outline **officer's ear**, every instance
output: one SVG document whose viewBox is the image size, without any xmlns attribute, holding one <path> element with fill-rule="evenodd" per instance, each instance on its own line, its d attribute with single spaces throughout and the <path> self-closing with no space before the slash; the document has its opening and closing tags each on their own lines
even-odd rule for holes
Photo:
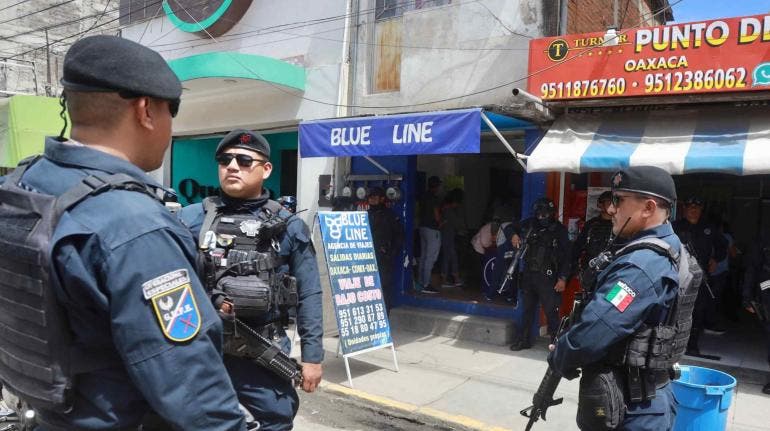
<svg viewBox="0 0 770 431">
<path fill-rule="evenodd" d="M 263 166 L 263 180 L 265 180 L 269 178 L 272 172 L 273 168 L 273 166 L 271 162 L 266 162 Z"/>
<path fill-rule="evenodd" d="M 149 97 L 138 97 L 133 101 L 132 106 L 135 117 L 140 126 L 149 130 L 153 130 L 155 129 L 153 108 Z"/>
</svg>

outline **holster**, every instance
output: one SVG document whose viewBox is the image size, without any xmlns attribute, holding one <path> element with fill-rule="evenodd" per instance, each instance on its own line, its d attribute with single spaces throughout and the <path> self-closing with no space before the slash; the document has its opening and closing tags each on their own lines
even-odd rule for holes
<svg viewBox="0 0 770 431">
<path fill-rule="evenodd" d="M 585 367 L 580 381 L 577 420 L 578 427 L 583 430 L 597 431 L 614 430 L 622 423 L 625 415 L 626 406 L 624 400 L 623 376 L 618 368 L 606 366 Z"/>
</svg>

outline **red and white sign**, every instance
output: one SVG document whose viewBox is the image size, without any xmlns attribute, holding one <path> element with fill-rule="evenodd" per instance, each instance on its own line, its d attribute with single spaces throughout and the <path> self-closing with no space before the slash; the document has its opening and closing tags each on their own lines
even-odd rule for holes
<svg viewBox="0 0 770 431">
<path fill-rule="evenodd" d="M 770 90 L 770 15 L 753 16 L 635 29 L 609 36 L 604 33 L 592 33 L 536 39 L 530 42 L 528 92 L 547 100 L 586 99 L 616 97 Z"/>
</svg>

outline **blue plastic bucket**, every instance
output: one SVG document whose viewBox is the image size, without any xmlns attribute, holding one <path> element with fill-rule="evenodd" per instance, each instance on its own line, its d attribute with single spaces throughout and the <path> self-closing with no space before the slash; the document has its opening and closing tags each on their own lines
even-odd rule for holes
<svg viewBox="0 0 770 431">
<path fill-rule="evenodd" d="M 681 366 L 681 377 L 673 382 L 673 392 L 679 404 L 674 427 L 674 431 L 725 431 L 728 411 L 732 400 L 736 379 L 732 376 L 723 372 L 707 368 L 692 366 Z"/>
</svg>

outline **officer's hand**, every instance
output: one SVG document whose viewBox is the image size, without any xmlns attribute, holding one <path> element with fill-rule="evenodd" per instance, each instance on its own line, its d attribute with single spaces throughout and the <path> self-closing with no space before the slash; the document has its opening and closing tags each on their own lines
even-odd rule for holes
<svg viewBox="0 0 770 431">
<path fill-rule="evenodd" d="M 511 241 L 512 245 L 516 248 L 519 248 L 521 245 L 521 239 L 518 234 L 514 234 L 511 239 Z"/>
<path fill-rule="evenodd" d="M 313 363 L 302 363 L 303 367 L 302 372 L 303 379 L 302 388 L 305 392 L 310 393 L 314 392 L 321 380 L 322 376 L 322 365 Z"/>
<path fill-rule="evenodd" d="M 566 280 L 560 279 L 559 279 L 554 287 L 554 290 L 559 293 L 564 291 L 566 287 Z"/>
<path fill-rule="evenodd" d="M 553 352 L 554 350 L 555 352 L 556 346 L 555 344 L 554 344 L 549 344 L 548 347 L 549 351 Z"/>
<path fill-rule="evenodd" d="M 745 305 L 745 310 L 752 314 L 756 314 L 756 312 L 752 306 L 751 305 L 747 305 L 746 307 Z"/>
<path fill-rule="evenodd" d="M 711 273 L 715 272 L 717 267 L 717 262 L 713 258 L 709 260 L 708 265 L 708 272 Z"/>
</svg>

